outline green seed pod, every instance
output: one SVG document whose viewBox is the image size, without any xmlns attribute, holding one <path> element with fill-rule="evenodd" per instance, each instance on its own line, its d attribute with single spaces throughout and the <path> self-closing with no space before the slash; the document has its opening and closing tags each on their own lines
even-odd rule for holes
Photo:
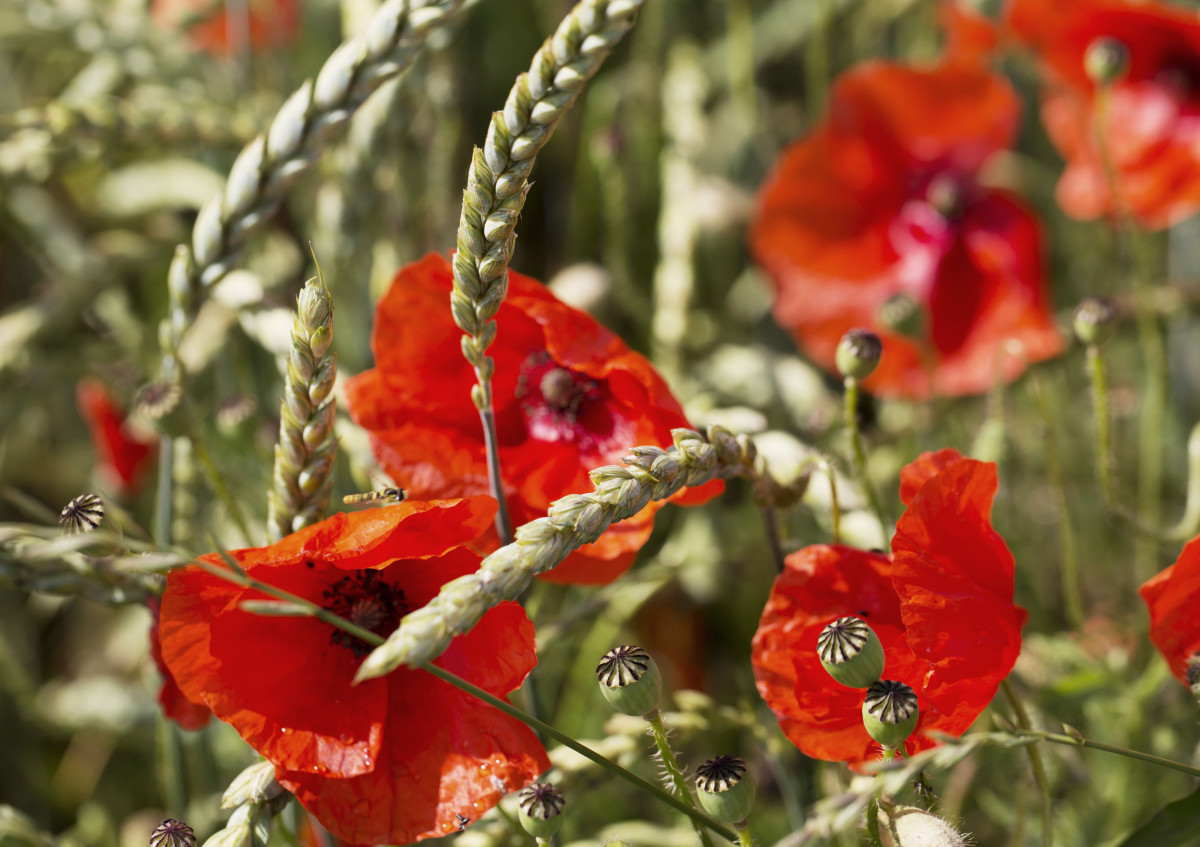
<svg viewBox="0 0 1200 847">
<path fill-rule="evenodd" d="M 744 825 L 755 798 L 755 782 L 747 772 L 744 760 L 735 756 L 723 755 L 708 760 L 698 768 L 695 783 L 700 804 L 709 815 L 718 820 L 737 825 Z"/>
<path fill-rule="evenodd" d="M 1109 85 L 1120 80 L 1129 68 L 1129 51 L 1125 44 L 1115 37 L 1103 36 L 1093 40 L 1086 49 L 1083 62 L 1086 74 L 1096 85 Z"/>
<path fill-rule="evenodd" d="M 1116 309 L 1110 301 L 1104 298 L 1094 297 L 1083 300 L 1075 311 L 1073 326 L 1076 335 L 1082 343 L 1089 346 L 1102 344 L 1111 336 L 1117 315 Z"/>
<path fill-rule="evenodd" d="M 903 682 L 882 680 L 873 684 L 868 690 L 862 707 L 863 723 L 869 735 L 886 748 L 899 748 L 915 729 L 919 717 L 918 700 L 914 691 Z"/>
<path fill-rule="evenodd" d="M 866 622 L 856 617 L 847 616 L 839 618 L 825 627 L 817 640 L 817 652 L 823 666 L 833 679 L 845 686 L 853 688 L 868 688 L 882 677 L 885 664 L 884 652 L 878 636 Z"/>
<path fill-rule="evenodd" d="M 560 790 L 550 783 L 533 783 L 522 790 L 519 795 L 519 818 L 524 829 L 532 836 L 539 839 L 549 839 L 560 829 L 563 821 L 562 813 L 564 806 L 564 799 Z"/>
<path fill-rule="evenodd" d="M 921 305 L 909 294 L 901 292 L 890 297 L 879 307 L 876 317 L 881 325 L 900 335 L 913 339 L 922 339 L 925 335 L 925 320 Z"/>
<path fill-rule="evenodd" d="M 882 355 L 882 343 L 878 336 L 865 329 L 852 329 L 841 338 L 835 353 L 836 367 L 842 376 L 860 380 L 868 377 L 877 367 Z"/>
<path fill-rule="evenodd" d="M 602 694 L 614 709 L 625 714 L 639 716 L 651 714 L 657 709 L 662 685 L 661 674 L 652 657 L 642 648 L 630 644 L 613 649 L 605 654 L 595 670 Z"/>
</svg>

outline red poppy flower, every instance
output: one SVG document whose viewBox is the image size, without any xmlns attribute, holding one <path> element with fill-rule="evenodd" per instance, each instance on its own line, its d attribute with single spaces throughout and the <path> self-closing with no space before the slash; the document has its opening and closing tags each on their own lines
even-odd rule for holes
<svg viewBox="0 0 1200 847">
<path fill-rule="evenodd" d="M 549 767 L 545 752 L 527 727 L 422 671 L 406 669 L 354 686 L 352 680 L 368 645 L 312 618 L 263 618 L 240 609 L 244 599 L 268 599 L 192 566 L 170 574 L 159 617 L 163 659 L 186 697 L 206 705 L 276 766 L 276 777 L 335 837 L 353 844 L 406 843 L 457 831 L 456 813 L 474 817 Z M 428 602 L 445 582 L 478 569 L 479 555 L 461 545 L 476 537 L 492 518 L 495 504 L 485 497 L 451 501 L 411 502 L 329 518 L 265 548 L 235 551 L 232 555 L 249 575 L 315 602 L 383 636 L 391 633 L 407 611 Z M 437 663 L 500 697 L 518 687 L 536 662 L 533 627 L 518 604 L 505 603 L 489 611 L 472 631 L 455 639 Z M 211 553 L 204 560 L 220 566 L 223 558 Z"/>
<path fill-rule="evenodd" d="M 1200 207 L 1200 23 L 1193 10 L 1154 2 L 1120 2 L 1116 0 L 1074 0 L 1068 3 L 1047 3 L 1040 0 L 1014 0 L 1007 17 L 1014 34 L 1034 49 L 1048 71 L 1049 85 L 1043 100 L 1042 118 L 1049 135 L 1067 162 L 1057 186 L 1058 204 L 1072 217 L 1090 219 L 1114 212 L 1114 203 L 1097 142 L 1098 130 L 1114 172 L 1120 202 L 1143 226 L 1163 228 L 1191 215 Z M 1096 87 L 1085 71 L 1084 58 L 1090 44 L 1101 38 L 1112 38 L 1124 45 L 1128 53 L 1128 71 L 1112 84 L 1107 117 L 1097 126 Z"/>
<path fill-rule="evenodd" d="M 934 746 L 930 730 L 960 735 L 988 704 L 1017 659 L 1026 612 L 1012 603 L 1014 560 L 1003 540 L 990 524 L 990 510 L 997 487 L 996 465 L 963 458 L 954 450 L 926 454 L 902 471 L 902 496 L 908 508 L 898 522 L 891 556 L 839 546 L 815 545 L 788 556 L 784 572 L 776 579 L 753 641 L 753 663 L 759 692 L 778 718 L 785 733 L 802 752 L 815 758 L 856 763 L 879 757 L 880 749 L 863 728 L 861 714 L 864 691 L 842 686 L 827 675 L 817 656 L 817 638 L 823 628 L 838 617 L 852 615 L 867 621 L 879 636 L 887 658 L 883 678 L 907 683 L 917 694 L 920 710 L 919 724 L 905 746 L 909 754 Z"/>
<path fill-rule="evenodd" d="M 244 5 L 244 20 L 239 21 L 232 16 L 240 13 L 238 8 L 221 0 L 152 0 L 151 17 L 161 28 L 171 30 L 184 29 L 193 49 L 215 54 L 226 54 L 233 48 L 235 27 L 244 26 L 246 42 L 249 47 L 259 49 L 286 45 L 294 40 L 299 29 L 299 0 L 249 0 Z"/>
<path fill-rule="evenodd" d="M 497 316 L 498 336 L 488 352 L 495 362 L 494 401 L 504 487 L 515 526 L 543 516 L 551 503 L 566 494 L 591 492 L 590 469 L 618 462 L 630 447 L 640 444 L 670 445 L 672 428 L 688 426 L 680 406 L 649 362 L 586 314 L 561 303 L 539 282 L 510 272 L 508 295 Z M 489 493 L 482 427 L 469 393 L 476 376 L 461 354 L 461 332 L 453 322 L 449 306 L 453 270 L 445 257 L 432 254 L 402 269 L 378 307 L 372 341 L 377 367 L 347 381 L 347 406 L 353 418 L 371 432 L 374 452 L 382 467 L 416 499 Z M 597 542 L 580 548 L 546 576 L 552 582 L 607 584 L 625 571 L 649 536 L 659 503 L 653 501 L 636 516 L 612 526 Z M 687 504 L 702 502 L 722 490 L 723 483 L 716 481 L 672 499 Z"/>
<path fill-rule="evenodd" d="M 991 19 L 972 8 L 967 0 L 943 0 L 939 6 L 939 19 L 945 34 L 944 59 L 951 60 L 969 59 L 974 60 L 984 58 L 998 46 L 1001 30 Z"/>
<path fill-rule="evenodd" d="M 116 405 L 103 383 L 93 378 L 85 378 L 77 385 L 76 400 L 79 411 L 90 431 L 99 463 L 98 468 L 102 483 L 128 495 L 137 494 L 153 461 L 157 444 L 157 437 L 140 435 L 132 431 L 126 422 L 126 416 Z"/>
<path fill-rule="evenodd" d="M 920 398 L 934 392 L 955 395 L 983 392 L 994 382 L 998 371 L 1013 380 L 1029 362 L 1055 355 L 1061 347 L 1044 292 L 1041 235 L 1035 218 L 1012 194 L 982 185 L 977 176 L 990 158 L 1012 144 L 1020 107 L 1011 86 L 977 62 L 962 60 L 923 70 L 872 61 L 842 76 L 833 87 L 827 119 L 811 135 L 787 149 L 760 193 L 758 213 L 750 234 L 751 249 L 778 289 L 773 314 L 814 362 L 833 371 L 837 344 L 844 333 L 855 327 L 869 328 L 885 341 L 882 362 L 864 386 L 881 395 Z M 917 309 L 916 324 L 901 335 L 880 317 L 881 307 L 899 294 Z M 1020 343 L 1018 356 L 1005 351 L 1006 342 Z"/>
<path fill-rule="evenodd" d="M 161 598 L 153 597 L 146 600 L 152 616 L 152 623 L 150 629 L 150 645 L 152 658 L 163 680 L 159 693 L 158 700 L 165 715 L 186 730 L 199 730 L 208 724 L 212 716 L 211 710 L 206 706 L 188 699 L 181 691 L 175 679 L 163 661 L 159 628 Z"/>
<path fill-rule="evenodd" d="M 1187 672 L 1190 657 L 1200 652 L 1200 614 L 1196 611 L 1200 605 L 1200 537 L 1192 540 L 1185 546 L 1176 562 L 1153 577 L 1140 587 L 1139 592 L 1148 608 L 1151 620 L 1150 638 L 1169 663 L 1172 673 L 1188 685 Z"/>
</svg>

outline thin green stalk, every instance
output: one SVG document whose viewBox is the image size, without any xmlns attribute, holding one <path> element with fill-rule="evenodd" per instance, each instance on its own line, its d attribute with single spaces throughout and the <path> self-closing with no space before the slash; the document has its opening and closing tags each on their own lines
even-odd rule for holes
<svg viewBox="0 0 1200 847">
<path fill-rule="evenodd" d="M 501 545 L 511 544 L 514 538 L 514 531 L 506 496 L 505 496 L 500 462 L 494 409 L 490 406 L 478 409 L 484 436 L 487 469 L 490 489 L 498 505 L 495 523 Z"/>
<path fill-rule="evenodd" d="M 233 521 L 247 543 L 252 543 L 253 539 L 236 500 L 229 489 L 216 466 L 211 454 L 201 439 L 197 437 L 190 437 L 189 440 L 214 492 L 225 506 L 229 516 Z"/>
<path fill-rule="evenodd" d="M 868 500 L 870 507 L 878 519 L 882 536 L 881 550 L 890 551 L 890 538 L 888 530 L 890 523 L 885 514 L 881 503 L 868 476 L 867 469 L 866 455 L 859 430 L 857 418 L 859 387 L 857 378 L 847 376 L 844 380 L 845 393 L 844 400 L 844 423 L 848 431 L 852 450 L 853 466 L 856 477 Z"/>
<path fill-rule="evenodd" d="M 659 711 L 656 709 L 645 717 L 651 728 L 653 737 L 664 767 L 671 779 L 677 794 L 689 807 L 695 808 L 695 800 L 670 745 L 666 729 Z M 711 847 L 711 843 L 702 825 L 698 821 L 692 820 L 697 836 L 705 847 Z"/>
<path fill-rule="evenodd" d="M 1114 489 L 1111 444 L 1111 419 L 1109 395 L 1103 356 L 1099 345 L 1093 344 L 1087 346 L 1088 371 L 1091 385 L 1093 416 L 1093 435 L 1094 451 L 1098 477 L 1102 496 L 1106 508 L 1111 512 L 1117 512 L 1117 502 Z"/>
<path fill-rule="evenodd" d="M 831 462 L 824 462 L 823 466 L 827 476 L 830 488 L 831 530 L 833 544 L 837 545 L 841 543 L 840 528 L 840 519 L 841 515 L 837 485 L 836 470 Z"/>
<path fill-rule="evenodd" d="M 1163 471 L 1162 443 L 1167 403 L 1167 365 L 1161 327 L 1154 309 L 1152 284 L 1150 280 L 1151 262 L 1144 235 L 1137 226 L 1123 200 L 1115 167 L 1106 143 L 1104 131 L 1110 120 L 1111 84 L 1097 85 L 1094 120 L 1097 147 L 1112 200 L 1118 230 L 1128 246 L 1136 314 L 1137 335 L 1145 369 L 1144 381 L 1145 387 L 1140 410 L 1138 439 L 1137 516 L 1143 526 L 1157 527 L 1161 518 L 1161 490 Z M 1157 571 L 1156 555 L 1158 546 L 1154 537 L 1141 536 L 1135 544 L 1135 577 L 1140 583 Z"/>
<path fill-rule="evenodd" d="M 153 525 L 153 538 L 161 547 L 169 547 L 172 541 L 171 533 L 174 461 L 174 439 L 164 436 L 159 442 L 159 456 Z"/>
<path fill-rule="evenodd" d="M 1033 773 L 1041 798 L 1043 841 L 1044 847 L 1051 847 L 1053 839 L 1053 804 L 1048 781 L 1040 753 L 1035 746 L 1031 745 L 1027 749 Z M 1022 731 L 1032 731 L 1028 714 L 1008 679 L 1006 677 L 1000 685 L 1014 711 L 1018 724 Z"/>
<path fill-rule="evenodd" d="M 492 706 L 509 716 L 529 726 L 537 732 L 551 738 L 598 765 L 655 796 L 701 825 L 732 841 L 736 840 L 737 834 L 734 830 L 689 806 L 682 800 L 602 756 L 551 726 L 531 716 L 502 699 L 433 664 L 425 663 L 417 666 L 426 672 Z M 243 571 L 199 560 L 191 563 L 218 577 L 247 588 L 251 588 L 274 597 L 293 608 L 376 647 L 385 643 L 385 639 L 319 606 L 304 598 L 251 577 Z"/>
<path fill-rule="evenodd" d="M 781 573 L 785 568 L 784 556 L 781 543 L 777 508 L 771 503 L 763 503 L 760 507 L 768 548 L 777 571 Z"/>
<path fill-rule="evenodd" d="M 737 829 L 738 841 L 739 847 L 753 847 L 753 842 L 747 825 Z"/>
<path fill-rule="evenodd" d="M 1156 765 L 1165 768 L 1181 772 L 1194 777 L 1200 777 L 1200 768 L 1142 752 L 1090 740 L 1080 735 L 1055 734 L 1039 730 L 1025 729 L 1008 730 L 1013 736 L 1037 738 L 1054 743 L 1103 751 Z"/>
<path fill-rule="evenodd" d="M 1069 509 L 1069 501 L 1059 448 L 1058 435 L 1048 391 L 1041 376 L 1033 373 L 1035 399 L 1045 428 L 1044 448 L 1047 476 L 1052 489 L 1059 518 L 1057 523 L 1061 561 L 1061 581 L 1065 616 L 1071 627 L 1078 629 L 1083 623 L 1085 615 L 1077 560 L 1075 540 Z"/>
</svg>

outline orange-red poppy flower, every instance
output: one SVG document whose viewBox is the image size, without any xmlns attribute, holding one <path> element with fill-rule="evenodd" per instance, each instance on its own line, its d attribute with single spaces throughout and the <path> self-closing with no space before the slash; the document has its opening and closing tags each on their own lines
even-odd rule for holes
<svg viewBox="0 0 1200 847">
<path fill-rule="evenodd" d="M 1061 347 L 1044 291 L 1041 236 L 1037 220 L 1013 194 L 981 184 L 978 175 L 990 158 L 1012 144 L 1020 107 L 1011 86 L 977 62 L 961 59 L 923 70 L 875 61 L 844 74 L 832 89 L 827 120 L 785 152 L 761 191 L 749 246 L 776 285 L 775 317 L 816 364 L 833 371 L 837 344 L 845 331 L 868 327 L 885 341 L 882 362 L 864 386 L 881 395 L 920 398 L 936 393 L 958 395 L 984 392 L 999 375 L 1013 380 L 1029 362 L 1055 355 Z M 894 314 L 897 299 L 912 313 L 900 321 L 880 316 L 889 300 Z"/>
<path fill-rule="evenodd" d="M 688 426 L 681 407 L 652 365 L 591 317 L 558 301 L 541 283 L 516 273 L 510 273 L 507 297 L 496 318 L 499 333 L 487 353 L 495 360 L 494 402 L 504 489 L 515 526 L 545 515 L 548 505 L 565 494 L 591 492 L 589 470 L 618 462 L 630 447 L 641 444 L 670 445 L 672 428 Z M 462 331 L 453 323 L 449 303 L 453 273 L 446 257 L 431 254 L 401 270 L 378 307 L 372 341 L 377 367 L 347 381 L 347 406 L 353 418 L 371 432 L 374 451 L 381 466 L 416 499 L 489 493 L 482 426 L 469 394 L 476 378 L 461 352 Z M 625 571 L 649 536 L 659 503 L 651 502 L 637 515 L 610 527 L 598 541 L 579 549 L 545 577 L 553 582 L 607 584 Z M 723 483 L 716 481 L 676 496 L 675 502 L 700 503 L 722 490 Z"/>
<path fill-rule="evenodd" d="M 152 623 L 150 629 L 150 645 L 152 658 L 163 680 L 160 689 L 158 699 L 164 714 L 186 730 L 199 730 L 208 724 L 212 716 L 212 712 L 206 705 L 192 701 L 183 694 L 170 671 L 163 662 L 159 626 L 159 618 L 161 599 L 157 597 L 151 597 L 146 601 L 152 616 Z"/>
<path fill-rule="evenodd" d="M 753 641 L 753 663 L 759 692 L 778 718 L 785 733 L 802 752 L 817 759 L 858 763 L 877 758 L 882 749 L 869 737 L 862 723 L 863 690 L 841 686 L 824 671 L 817 654 L 817 638 L 824 627 L 841 616 L 856 616 L 868 622 L 881 639 L 886 659 L 883 678 L 907 683 L 918 696 L 920 719 L 905 748 L 911 754 L 935 745 L 930 730 L 958 735 L 965 731 L 988 704 L 1017 659 L 1026 612 L 1013 604 L 1014 560 L 1003 539 L 990 525 L 990 511 L 997 486 L 996 465 L 963 458 L 954 450 L 926 454 L 903 470 L 901 492 L 907 509 L 897 524 L 891 556 L 841 546 L 815 545 L 788 556 L 784 572 L 776 579 Z"/>
<path fill-rule="evenodd" d="M 95 378 L 85 378 L 77 384 L 76 400 L 79 411 L 90 431 L 98 461 L 98 472 L 104 485 L 110 486 L 123 495 L 134 495 L 139 490 L 154 460 L 158 439 L 133 432 L 127 424 L 125 415 L 116 404 L 105 385 Z"/>
<path fill-rule="evenodd" d="M 224 54 L 234 49 L 237 39 L 244 38 L 246 47 L 256 49 L 283 46 L 293 41 L 299 30 L 299 14 L 300 0 L 248 0 L 244 3 L 233 4 L 220 0 L 152 0 L 151 17 L 163 29 L 185 31 L 189 42 L 195 50 L 216 54 Z"/>
<path fill-rule="evenodd" d="M 1151 620 L 1150 638 L 1169 663 L 1172 673 L 1186 684 L 1190 684 L 1187 675 L 1190 659 L 1200 653 L 1200 538 L 1194 538 L 1186 545 L 1175 563 L 1153 577 L 1141 586 L 1139 592 L 1148 608 Z"/>
<path fill-rule="evenodd" d="M 1068 3 L 1014 0 L 1006 16 L 1015 36 L 1032 47 L 1049 73 L 1042 108 L 1043 124 L 1067 163 L 1057 187 L 1057 201 L 1070 216 L 1089 220 L 1117 210 L 1098 139 L 1102 141 L 1116 185 L 1118 203 L 1144 226 L 1159 229 L 1184 219 L 1200 208 L 1200 22 L 1192 9 L 1153 2 L 1121 2 L 1117 0 L 1074 0 Z M 1112 84 L 1106 110 L 1097 110 L 1096 84 L 1085 71 L 1084 59 L 1090 45 L 1100 39 L 1116 39 L 1127 51 L 1127 69 Z"/>
<path fill-rule="evenodd" d="M 163 660 L 187 698 L 206 705 L 276 766 L 276 777 L 335 837 L 353 844 L 408 843 L 457 831 L 456 813 L 475 817 L 509 792 L 528 784 L 549 766 L 544 750 L 528 727 L 420 670 L 400 669 L 384 677 L 353 685 L 354 675 L 369 648 L 367 644 L 311 617 L 262 617 L 241 609 L 243 600 L 268 598 L 192 566 L 170 573 L 159 622 Z M 384 637 L 395 630 L 403 614 L 428 602 L 445 582 L 477 570 L 480 556 L 462 545 L 476 537 L 493 517 L 494 503 L 485 497 L 450 501 L 409 502 L 351 514 L 338 514 L 267 547 L 231 553 L 248 575 L 314 602 Z M 472 631 L 455 639 L 436 663 L 499 697 L 517 688 L 536 663 L 533 626 L 518 605 L 507 602 L 489 611 Z M 210 553 L 203 560 L 223 567 L 222 556 Z"/>
</svg>

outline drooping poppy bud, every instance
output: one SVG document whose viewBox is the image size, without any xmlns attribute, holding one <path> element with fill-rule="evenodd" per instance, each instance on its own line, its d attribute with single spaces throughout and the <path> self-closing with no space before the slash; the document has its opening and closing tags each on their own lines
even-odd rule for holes
<svg viewBox="0 0 1200 847">
<path fill-rule="evenodd" d="M 915 728 L 919 718 L 918 699 L 912 688 L 902 682 L 887 680 L 881 680 L 870 686 L 863 703 L 862 712 L 863 723 L 868 733 L 876 742 L 889 749 L 901 747 Z"/>
<path fill-rule="evenodd" d="M 695 782 L 699 801 L 706 812 L 716 819 L 736 825 L 745 823 L 755 798 L 755 782 L 747 772 L 745 761 L 733 755 L 723 755 L 708 760 L 698 768 Z"/>
<path fill-rule="evenodd" d="M 880 679 L 884 670 L 885 658 L 883 647 L 874 630 L 864 620 L 847 615 L 828 624 L 818 637 L 817 646 L 818 655 L 824 668 L 838 683 L 853 688 L 868 688 Z"/>
<path fill-rule="evenodd" d="M 836 366 L 841 376 L 861 380 L 870 376 L 878 365 L 882 355 L 882 342 L 878 336 L 866 329 L 852 329 L 844 335 L 838 345 L 835 356 Z"/>
<path fill-rule="evenodd" d="M 636 716 L 647 715 L 657 710 L 661 689 L 661 674 L 652 657 L 642 648 L 632 645 L 626 645 L 614 649 L 605 654 L 595 670 L 602 694 L 614 709 L 625 714 Z"/>
<path fill-rule="evenodd" d="M 539 839 L 549 839 L 560 829 L 563 821 L 562 813 L 565 802 L 561 791 L 551 783 L 532 783 L 519 793 L 519 818 L 524 829 L 532 836 Z"/>
</svg>

